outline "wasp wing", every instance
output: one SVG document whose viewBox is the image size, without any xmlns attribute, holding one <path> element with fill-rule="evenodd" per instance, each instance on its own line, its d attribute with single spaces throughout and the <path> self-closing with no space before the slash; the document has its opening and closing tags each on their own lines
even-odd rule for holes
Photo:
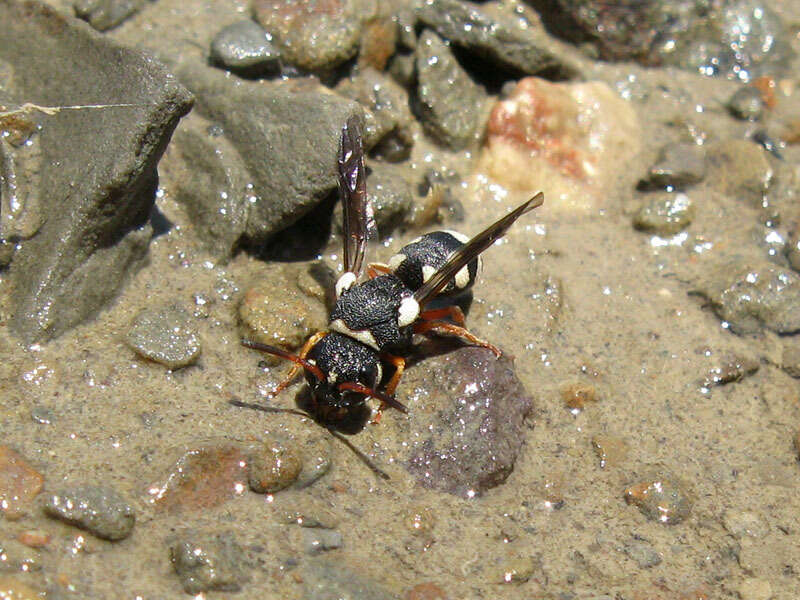
<svg viewBox="0 0 800 600">
<path fill-rule="evenodd" d="M 375 227 L 375 219 L 367 198 L 361 122 L 357 116 L 351 116 L 343 127 L 340 151 L 338 159 L 339 175 L 339 187 L 343 210 L 344 242 L 344 270 L 359 276 L 363 265 L 367 242 Z"/>
<path fill-rule="evenodd" d="M 476 235 L 459 249 L 415 292 L 414 297 L 421 307 L 434 298 L 456 273 L 505 234 L 512 224 L 521 216 L 539 206 L 544 202 L 544 194 L 540 192 L 533 197 Z"/>
</svg>

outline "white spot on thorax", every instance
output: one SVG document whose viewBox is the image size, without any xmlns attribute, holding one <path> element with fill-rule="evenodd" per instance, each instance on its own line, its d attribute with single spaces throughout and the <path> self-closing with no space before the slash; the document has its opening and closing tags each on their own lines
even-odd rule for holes
<svg viewBox="0 0 800 600">
<path fill-rule="evenodd" d="M 337 297 L 340 297 L 343 292 L 350 289 L 356 281 L 357 277 L 354 273 L 348 271 L 342 274 L 337 281 L 335 287 Z"/>
<path fill-rule="evenodd" d="M 409 296 L 402 299 L 398 311 L 398 327 L 404 327 L 409 325 L 415 321 L 419 315 L 420 310 L 418 302 L 413 297 Z"/>
<path fill-rule="evenodd" d="M 470 238 L 464 234 L 453 230 L 444 230 L 443 232 L 451 235 L 457 240 L 463 244 L 466 244 Z"/>
<path fill-rule="evenodd" d="M 400 266 L 407 258 L 407 256 L 401 253 L 400 253 L 391 257 L 388 263 L 388 267 L 391 272 L 396 271 Z"/>
<path fill-rule="evenodd" d="M 379 351 L 379 347 L 372 333 L 368 330 L 352 330 L 344 323 L 342 319 L 336 319 L 329 324 L 329 329 L 350 337 L 364 344 Z"/>
<path fill-rule="evenodd" d="M 423 282 L 426 282 L 433 276 L 437 269 L 429 265 L 422 265 L 422 276 Z"/>
</svg>

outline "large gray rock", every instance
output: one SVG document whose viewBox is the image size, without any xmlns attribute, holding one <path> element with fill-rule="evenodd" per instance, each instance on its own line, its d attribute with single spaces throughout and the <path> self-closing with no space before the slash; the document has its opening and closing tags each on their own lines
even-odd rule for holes
<svg viewBox="0 0 800 600">
<path fill-rule="evenodd" d="M 35 116 L 40 127 L 28 142 L 39 147 L 38 171 L 28 173 L 30 212 L 44 215 L 39 231 L 21 247 L 12 263 L 14 317 L 11 323 L 14 332 L 28 342 L 52 338 L 93 315 L 115 296 L 129 274 L 143 259 L 151 233 L 148 223 L 157 183 L 156 166 L 179 119 L 192 105 L 192 97 L 158 62 L 138 52 L 114 44 L 81 23 L 34 1 L 0 2 L 0 64 L 9 75 L 0 85 L 16 106 L 30 102 L 43 107 L 97 106 L 101 108 L 64 109 L 45 112 L 27 111 Z"/>
<path fill-rule="evenodd" d="M 176 179 L 176 198 L 183 203 L 210 250 L 220 258 L 228 257 L 243 237 L 255 244 L 263 243 L 272 235 L 294 223 L 337 188 L 337 154 L 343 125 L 350 116 L 362 113 L 357 104 L 306 81 L 263 83 L 233 79 L 216 69 L 188 60 L 177 68 L 179 77 L 197 96 L 196 112 L 177 133 L 174 146 L 186 172 Z"/>
</svg>

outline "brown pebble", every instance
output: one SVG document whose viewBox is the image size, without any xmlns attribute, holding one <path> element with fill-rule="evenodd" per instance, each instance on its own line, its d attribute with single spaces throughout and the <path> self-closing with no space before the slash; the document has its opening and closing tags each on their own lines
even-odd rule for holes
<svg viewBox="0 0 800 600">
<path fill-rule="evenodd" d="M 412 507 L 402 514 L 401 522 L 409 532 L 416 536 L 430 536 L 435 525 L 435 518 L 432 512 L 427 507 Z"/>
<path fill-rule="evenodd" d="M 689 514 L 692 504 L 685 490 L 673 478 L 659 477 L 646 480 L 636 484 L 626 489 L 624 495 L 627 503 L 637 506 L 642 513 L 650 519 L 666 524 L 677 524 L 684 520 Z"/>
<path fill-rule="evenodd" d="M 562 399 L 567 407 L 572 410 L 583 410 L 586 404 L 596 402 L 595 386 L 588 384 L 574 383 L 562 388 L 561 393 Z"/>
<path fill-rule="evenodd" d="M 0 445 L 0 509 L 7 519 L 14 520 L 21 518 L 27 511 L 36 495 L 41 491 L 44 481 L 43 476 L 29 465 L 21 455 L 7 447 Z"/>
<path fill-rule="evenodd" d="M 406 600 L 448 600 L 448 597 L 442 589 L 434 583 L 427 582 L 425 583 L 417 584 L 406 593 Z"/>
<path fill-rule="evenodd" d="M 628 452 L 628 446 L 624 440 L 612 436 L 599 434 L 592 437 L 592 446 L 599 458 L 601 468 L 618 466 L 627 456 Z"/>
<path fill-rule="evenodd" d="M 248 477 L 250 488 L 257 493 L 274 493 L 287 487 L 297 480 L 303 466 L 302 460 L 297 450 L 293 445 L 275 440 L 269 440 L 251 451 L 249 463 Z"/>
<path fill-rule="evenodd" d="M 47 545 L 51 538 L 50 534 L 42 530 L 27 530 L 20 533 L 17 538 L 20 543 L 32 548 L 41 548 Z"/>
</svg>

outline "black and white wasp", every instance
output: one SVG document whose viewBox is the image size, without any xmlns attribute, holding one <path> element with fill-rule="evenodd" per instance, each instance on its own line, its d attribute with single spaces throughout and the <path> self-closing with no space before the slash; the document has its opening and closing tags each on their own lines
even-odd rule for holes
<svg viewBox="0 0 800 600">
<path fill-rule="evenodd" d="M 368 278 L 360 282 L 369 233 L 374 227 L 374 219 L 367 198 L 361 126 L 358 118 L 352 116 L 343 128 L 339 158 L 339 184 L 344 216 L 344 272 L 336 283 L 336 303 L 330 315 L 328 330 L 312 335 L 297 355 L 258 342 L 243 340 L 243 345 L 295 362 L 288 375 L 274 390 L 273 397 L 290 385 L 302 369 L 311 392 L 310 412 L 320 421 L 329 425 L 345 421 L 357 410 L 362 410 L 368 397 L 405 413 L 408 409 L 393 396 L 405 366 L 403 355 L 408 353 L 415 333 L 442 332 L 452 334 L 501 354 L 495 346 L 476 337 L 464 328 L 464 315 L 457 305 L 426 311 L 427 304 L 438 296 L 459 293 L 471 287 L 476 278 L 479 255 L 501 237 L 518 218 L 543 203 L 543 193 L 539 193 L 470 239 L 455 232 L 440 231 L 427 234 L 407 245 L 386 264 L 375 263 L 367 265 Z M 385 363 L 394 366 L 394 372 L 381 391 Z"/>
</svg>

